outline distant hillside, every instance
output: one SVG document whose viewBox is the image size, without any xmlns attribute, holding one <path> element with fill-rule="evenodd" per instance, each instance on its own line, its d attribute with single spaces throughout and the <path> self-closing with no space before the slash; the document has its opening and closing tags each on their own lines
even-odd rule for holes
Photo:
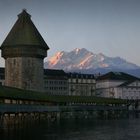
<svg viewBox="0 0 140 140">
<path fill-rule="evenodd" d="M 129 62 L 119 57 L 108 57 L 101 53 L 97 54 L 93 54 L 95 53 L 89 51 L 84 48 L 80 49 L 77 48 L 69 52 L 62 51 L 57 53 L 46 62 L 45 63 L 45 68 L 56 69 L 62 69 L 66 71 L 73 71 L 91 73 L 105 73 L 109 71 L 121 71 L 126 72 L 132 74 L 136 76 L 140 76 L 140 67 L 135 64 Z"/>
</svg>

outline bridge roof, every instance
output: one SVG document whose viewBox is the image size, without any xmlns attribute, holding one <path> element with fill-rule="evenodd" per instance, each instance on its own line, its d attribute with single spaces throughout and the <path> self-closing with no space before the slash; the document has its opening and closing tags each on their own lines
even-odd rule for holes
<svg viewBox="0 0 140 140">
<path fill-rule="evenodd" d="M 39 101 L 55 103 L 88 103 L 105 104 L 125 104 L 126 102 L 126 100 L 117 99 L 105 98 L 90 96 L 66 96 L 47 95 L 46 93 L 42 93 L 30 91 L 21 90 L 21 89 L 12 88 L 1 86 L 0 89 L 0 98 L 13 99 L 30 100 L 35 101 Z"/>
</svg>

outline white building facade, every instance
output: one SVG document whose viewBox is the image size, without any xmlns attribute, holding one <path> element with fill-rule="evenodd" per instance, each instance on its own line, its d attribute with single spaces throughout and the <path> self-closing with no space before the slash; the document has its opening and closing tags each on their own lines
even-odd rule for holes
<svg viewBox="0 0 140 140">
<path fill-rule="evenodd" d="M 96 96 L 103 97 L 112 98 L 129 99 L 140 99 L 140 79 L 131 75 L 125 74 L 127 73 L 117 72 L 110 72 L 98 78 L 97 82 L 96 83 Z"/>
</svg>

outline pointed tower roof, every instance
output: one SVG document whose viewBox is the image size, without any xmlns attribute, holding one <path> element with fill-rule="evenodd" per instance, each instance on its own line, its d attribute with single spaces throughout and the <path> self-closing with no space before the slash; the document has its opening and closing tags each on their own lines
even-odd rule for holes
<svg viewBox="0 0 140 140">
<path fill-rule="evenodd" d="M 1 46 L 2 48 L 5 47 L 14 47 L 18 46 L 16 47 L 25 46 L 23 45 L 28 46 L 34 46 L 43 48 L 47 50 L 50 48 L 48 46 L 38 31 L 31 19 L 31 15 L 28 14 L 24 8 L 23 11 L 18 15 L 18 19 L 11 30 L 8 35 L 4 41 Z"/>
</svg>

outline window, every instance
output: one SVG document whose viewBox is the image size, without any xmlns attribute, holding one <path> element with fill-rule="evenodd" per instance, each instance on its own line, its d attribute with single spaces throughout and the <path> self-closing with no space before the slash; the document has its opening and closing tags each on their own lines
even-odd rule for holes
<svg viewBox="0 0 140 140">
<path fill-rule="evenodd" d="M 73 79 L 73 83 L 76 83 L 76 79 Z"/>
<path fill-rule="evenodd" d="M 16 59 L 13 59 L 13 65 L 16 65 Z"/>
</svg>

